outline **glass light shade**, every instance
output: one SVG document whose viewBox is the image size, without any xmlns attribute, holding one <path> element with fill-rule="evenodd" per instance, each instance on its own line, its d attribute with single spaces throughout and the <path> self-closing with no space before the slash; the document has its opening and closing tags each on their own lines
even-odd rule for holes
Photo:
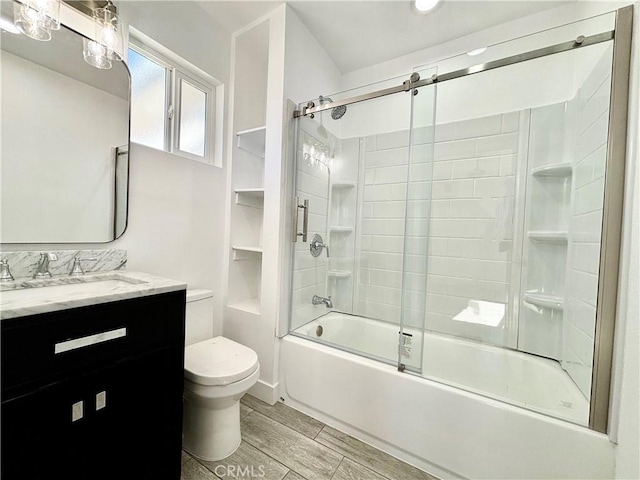
<svg viewBox="0 0 640 480">
<path fill-rule="evenodd" d="M 43 41 L 47 41 L 51 39 L 51 30 L 58 30 L 60 27 L 59 13 L 60 7 L 60 0 L 24 0 L 24 2 L 14 2 L 14 24 L 22 33 L 36 40 Z"/>
<path fill-rule="evenodd" d="M 103 8 L 99 8 L 95 9 L 93 14 L 95 22 L 95 41 L 104 46 L 106 50 L 106 55 L 109 60 L 122 60 L 120 52 L 123 50 L 123 39 L 122 30 L 120 27 L 117 16 L 113 10 L 113 5 L 109 3 Z"/>
<path fill-rule="evenodd" d="M 107 49 L 99 43 L 83 37 L 83 55 L 85 62 L 94 67 L 100 69 L 108 69 L 112 68 L 112 63 L 107 54 Z"/>
</svg>

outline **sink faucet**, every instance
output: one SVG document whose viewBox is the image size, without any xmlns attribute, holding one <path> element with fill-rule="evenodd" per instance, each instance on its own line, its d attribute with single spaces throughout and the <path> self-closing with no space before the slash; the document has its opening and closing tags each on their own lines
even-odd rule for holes
<svg viewBox="0 0 640 480">
<path fill-rule="evenodd" d="M 331 300 L 331 296 L 328 296 L 328 298 L 321 297 L 315 294 L 312 298 L 312 304 L 315 305 L 325 304 L 327 309 L 328 308 L 333 308 L 333 304 Z"/>
<path fill-rule="evenodd" d="M 33 278 L 39 278 L 50 277 L 52 276 L 49 270 L 49 261 L 57 261 L 57 256 L 53 253 L 41 253 Z"/>
<path fill-rule="evenodd" d="M 82 258 L 78 255 L 77 254 L 74 258 L 73 265 L 71 270 L 69 274 L 71 276 L 77 276 L 82 275 L 86 272 L 82 269 L 81 262 L 84 261 L 90 261 L 94 262 L 97 261 L 97 258 Z"/>
<path fill-rule="evenodd" d="M 10 271 L 9 265 L 7 260 L 5 259 L 4 259 L 0 261 L 0 281 L 4 282 L 13 281 L 14 279 Z"/>
</svg>

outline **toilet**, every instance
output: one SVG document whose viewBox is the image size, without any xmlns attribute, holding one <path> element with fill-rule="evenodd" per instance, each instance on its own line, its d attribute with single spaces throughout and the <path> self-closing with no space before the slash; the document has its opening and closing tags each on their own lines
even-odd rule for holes
<svg viewBox="0 0 640 480">
<path fill-rule="evenodd" d="M 216 461 L 227 457 L 236 451 L 241 441 L 239 399 L 258 381 L 260 370 L 257 354 L 251 349 L 221 336 L 216 336 L 187 345 L 185 349 L 184 381 L 183 448 L 191 454 L 205 461 Z M 210 317 L 203 319 L 195 317 L 197 311 L 205 310 L 191 305 L 207 299 L 190 299 L 188 294 L 186 319 L 187 331 L 199 331 L 201 336 L 204 330 L 197 328 L 197 322 L 211 323 Z M 187 334 L 187 342 L 194 339 Z"/>
</svg>

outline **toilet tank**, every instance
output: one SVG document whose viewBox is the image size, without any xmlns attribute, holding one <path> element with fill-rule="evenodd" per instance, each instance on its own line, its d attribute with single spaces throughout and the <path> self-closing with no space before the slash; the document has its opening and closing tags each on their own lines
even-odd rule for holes
<svg viewBox="0 0 640 480">
<path fill-rule="evenodd" d="M 209 290 L 193 289 L 188 289 L 186 299 L 185 343 L 185 345 L 190 345 L 213 337 L 213 292 Z"/>
</svg>

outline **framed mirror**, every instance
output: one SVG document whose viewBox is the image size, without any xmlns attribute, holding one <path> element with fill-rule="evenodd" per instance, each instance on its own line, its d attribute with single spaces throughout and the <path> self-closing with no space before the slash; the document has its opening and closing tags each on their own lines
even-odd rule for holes
<svg viewBox="0 0 640 480">
<path fill-rule="evenodd" d="M 124 233 L 127 221 L 129 150 L 130 76 L 125 62 L 113 61 L 110 69 L 98 69 L 85 62 L 83 55 L 83 35 L 61 25 L 60 30 L 53 31 L 51 41 L 37 41 L 22 35 L 1 31 L 1 76 L 0 239 L 0 243 L 99 243 L 112 241 Z M 3 2 L 3 17 L 12 19 L 11 2 Z"/>
</svg>

